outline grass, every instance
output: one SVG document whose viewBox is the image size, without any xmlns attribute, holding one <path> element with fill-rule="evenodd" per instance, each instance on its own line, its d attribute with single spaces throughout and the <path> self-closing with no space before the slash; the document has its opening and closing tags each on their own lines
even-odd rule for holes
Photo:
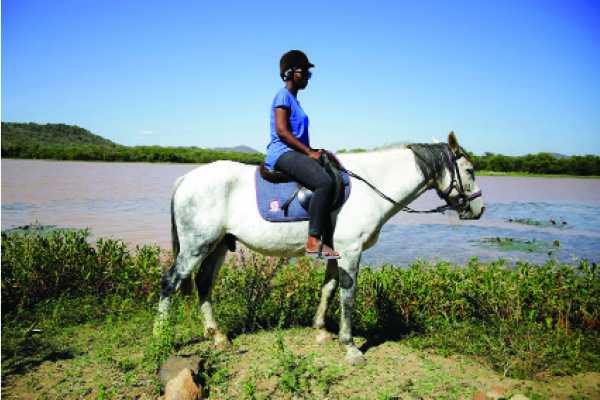
<svg viewBox="0 0 600 400">
<path fill-rule="evenodd" d="M 354 321 L 358 344 L 366 351 L 367 366 L 350 369 L 337 341 L 318 347 L 309 326 L 316 308 L 323 267 L 310 259 L 285 260 L 241 252 L 226 260 L 214 290 L 216 319 L 234 341 L 233 350 L 218 352 L 199 336 L 203 330 L 196 297 L 175 296 L 167 334 L 158 342 L 151 335 L 161 271 L 169 262 L 154 247 L 141 247 L 131 254 L 123 242 L 100 239 L 94 247 L 86 243 L 86 232 L 57 232 L 48 234 L 2 234 L 2 392 L 19 398 L 155 398 L 161 389 L 155 371 L 161 360 L 174 353 L 199 354 L 205 360 L 202 381 L 211 398 L 391 398 L 399 395 L 427 398 L 467 398 L 495 383 L 533 398 L 565 397 L 576 392 L 580 398 L 592 398 L 600 391 L 600 271 L 595 264 L 561 265 L 550 263 L 539 265 L 470 262 L 462 266 L 416 262 L 408 268 L 384 267 L 377 270 L 363 269 L 359 275 Z M 334 332 L 340 312 L 336 300 L 327 318 Z"/>
</svg>

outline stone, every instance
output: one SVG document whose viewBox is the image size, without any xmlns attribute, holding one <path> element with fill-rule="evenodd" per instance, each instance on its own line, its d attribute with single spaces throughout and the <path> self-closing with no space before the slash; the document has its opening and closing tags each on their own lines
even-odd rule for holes
<svg viewBox="0 0 600 400">
<path fill-rule="evenodd" d="M 503 387 L 499 386 L 492 386 L 491 388 L 487 390 L 486 395 L 488 399 L 492 400 L 496 400 L 504 397 L 504 395 L 507 391 L 507 389 Z"/>
<path fill-rule="evenodd" d="M 479 392 L 474 393 L 472 400 L 488 400 L 486 394 L 481 391 L 477 391 Z"/>
<path fill-rule="evenodd" d="M 198 355 L 186 356 L 181 356 L 171 355 L 161 366 L 159 372 L 159 377 L 162 383 L 166 384 L 177 376 L 181 370 L 187 369 L 191 370 L 194 375 L 199 374 L 201 359 Z"/>
<path fill-rule="evenodd" d="M 529 400 L 529 398 L 521 394 L 516 394 L 511 397 L 510 400 Z"/>
<path fill-rule="evenodd" d="M 202 397 L 202 389 L 194 380 L 194 376 L 192 370 L 186 368 L 181 370 L 175 378 L 170 380 L 166 385 L 165 389 L 165 393 L 163 397 L 164 400 L 200 400 Z"/>
<path fill-rule="evenodd" d="M 535 380 L 544 381 L 548 381 L 550 377 L 550 375 L 548 372 L 544 371 L 543 371 L 535 374 L 534 377 Z"/>
</svg>

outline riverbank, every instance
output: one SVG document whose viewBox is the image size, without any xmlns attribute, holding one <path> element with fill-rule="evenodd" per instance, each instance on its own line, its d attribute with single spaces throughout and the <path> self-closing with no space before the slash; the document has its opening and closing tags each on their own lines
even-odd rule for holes
<svg viewBox="0 0 600 400">
<path fill-rule="evenodd" d="M 260 164 L 263 160 L 253 155 L 250 157 L 241 152 L 238 158 L 237 153 L 229 153 L 221 158 L 217 158 L 213 159 L 209 157 L 190 156 L 184 159 L 180 159 L 177 157 L 154 156 L 152 152 L 147 153 L 146 155 L 137 157 L 107 158 L 97 157 L 99 158 L 48 158 L 38 157 L 34 158 L 28 157 L 3 157 L 3 159 L 12 160 L 32 160 L 41 161 L 84 162 L 129 163 L 144 164 L 142 163 L 153 164 L 203 164 L 221 159 L 227 159 L 249 164 Z M 555 178 L 600 179 L 600 175 L 580 175 L 558 174 L 552 174 L 521 172 L 509 172 L 485 170 L 476 171 L 477 176 L 500 176 L 521 177 L 544 178 Z M 179 152 L 184 153 L 185 149 L 175 149 Z"/>
<path fill-rule="evenodd" d="M 482 170 L 476 172 L 478 176 L 499 176 L 522 177 L 545 178 L 566 178 L 589 179 L 600 179 L 600 175 L 588 175 L 590 176 L 582 175 L 554 174 L 531 173 L 525 172 L 510 172 L 496 171 Z"/>
<path fill-rule="evenodd" d="M 343 352 L 336 341 L 317 348 L 310 328 L 324 274 L 323 266 L 310 259 L 289 260 L 239 252 L 228 258 L 219 275 L 213 293 L 215 316 L 234 343 L 233 349 L 220 353 L 199 337 L 202 327 L 196 297 L 176 296 L 173 308 L 171 335 L 156 343 L 151 334 L 162 269 L 171 264 L 155 246 L 144 246 L 131 253 L 123 242 L 101 238 L 94 247 L 87 243 L 84 231 L 66 231 L 47 234 L 2 234 L 2 347 L 3 393 L 19 398 L 41 393 L 63 398 L 100 398 L 123 397 L 154 398 L 161 389 L 154 370 L 169 354 L 196 354 L 205 360 L 203 383 L 212 398 L 319 397 L 388 398 L 401 395 L 425 398 L 470 398 L 473 393 L 498 385 L 511 394 L 521 393 L 533 398 L 567 398 L 572 394 L 590 398 L 597 394 L 600 381 L 600 272 L 596 265 L 518 264 L 514 269 L 501 262 L 483 263 L 473 260 L 466 265 L 414 263 L 409 269 L 387 268 L 360 271 L 354 317 L 355 332 L 368 360 L 366 367 L 349 367 L 343 360 Z M 335 333 L 340 311 L 336 298 L 328 316 L 329 329 Z"/>
</svg>

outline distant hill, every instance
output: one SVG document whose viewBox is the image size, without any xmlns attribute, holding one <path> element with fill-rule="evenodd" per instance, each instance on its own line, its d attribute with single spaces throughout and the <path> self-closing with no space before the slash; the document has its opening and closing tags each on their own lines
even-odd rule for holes
<svg viewBox="0 0 600 400">
<path fill-rule="evenodd" d="M 212 150 L 221 151 L 233 152 L 248 153 L 260 153 L 259 151 L 255 150 L 255 149 L 245 145 L 241 145 L 239 146 L 231 147 L 215 148 Z"/>
<path fill-rule="evenodd" d="M 7 122 L 1 122 L 1 138 L 3 147 L 11 145 L 25 144 L 30 145 L 88 145 L 117 146 L 119 145 L 101 136 L 96 135 L 85 129 L 75 125 L 57 124 L 16 123 Z"/>
<path fill-rule="evenodd" d="M 71 160 L 150 162 L 199 163 L 206 163 L 218 160 L 231 160 L 249 164 L 260 164 L 264 159 L 264 155 L 247 146 L 239 146 L 232 148 L 219 150 L 194 147 L 128 146 L 120 145 L 93 133 L 81 127 L 63 124 L 46 124 L 1 122 L 1 151 L 2 157 L 11 158 L 36 159 Z"/>
</svg>

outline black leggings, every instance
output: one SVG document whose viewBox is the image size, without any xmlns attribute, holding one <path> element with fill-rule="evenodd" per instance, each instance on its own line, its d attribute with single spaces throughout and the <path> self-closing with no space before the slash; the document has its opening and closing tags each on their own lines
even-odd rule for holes
<svg viewBox="0 0 600 400">
<path fill-rule="evenodd" d="M 334 181 L 320 164 L 319 162 L 297 151 L 288 151 L 279 157 L 276 163 L 275 168 L 285 173 L 305 187 L 314 192 L 313 193 L 309 209 L 310 220 L 309 225 L 309 234 L 322 239 L 327 244 L 331 246 L 331 241 L 333 234 L 330 214 L 332 201 L 335 194 Z"/>
</svg>

